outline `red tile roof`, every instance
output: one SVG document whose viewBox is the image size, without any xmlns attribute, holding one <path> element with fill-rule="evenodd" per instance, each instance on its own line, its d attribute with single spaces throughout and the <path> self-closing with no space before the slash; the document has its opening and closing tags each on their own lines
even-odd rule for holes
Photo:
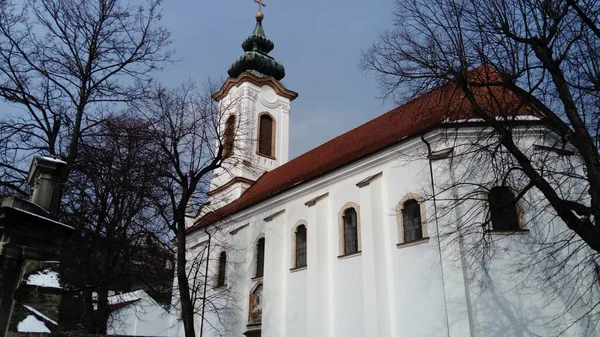
<svg viewBox="0 0 600 337">
<path fill-rule="evenodd" d="M 240 198 L 221 208 L 206 214 L 187 230 L 190 232 L 236 213 L 298 185 L 309 181 L 395 144 L 404 139 L 421 134 L 447 121 L 456 121 L 474 117 L 463 92 L 455 84 L 446 84 L 423 95 L 376 118 L 327 142 L 316 148 L 261 176 Z M 513 115 L 527 115 L 542 116 L 530 108 L 519 104 L 515 95 L 497 87 L 481 87 L 474 90 L 478 103 L 488 112 L 497 116 L 504 110 Z M 470 75 L 474 77 L 483 74 L 489 79 L 490 74 L 484 66 L 472 71 Z"/>
</svg>

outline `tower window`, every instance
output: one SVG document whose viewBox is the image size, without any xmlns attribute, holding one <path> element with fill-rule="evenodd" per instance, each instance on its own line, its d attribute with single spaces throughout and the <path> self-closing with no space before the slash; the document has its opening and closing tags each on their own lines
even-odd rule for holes
<svg viewBox="0 0 600 337">
<path fill-rule="evenodd" d="M 217 281 L 217 287 L 220 287 L 225 285 L 226 265 L 227 256 L 226 258 L 226 252 L 221 252 L 219 256 L 218 272 Z"/>
<path fill-rule="evenodd" d="M 273 143 L 274 133 L 274 121 L 272 117 L 265 113 L 261 115 L 260 114 L 259 123 L 258 152 L 259 154 L 271 157 L 273 156 L 273 149 L 274 141 Z"/>
<path fill-rule="evenodd" d="M 344 227 L 344 234 L 343 232 L 344 240 L 344 254 L 349 255 L 358 252 L 358 242 L 357 219 L 357 214 L 355 208 L 349 208 L 344 211 L 343 219 Z"/>
<path fill-rule="evenodd" d="M 223 140 L 223 157 L 225 158 L 230 157 L 233 153 L 234 149 L 235 131 L 235 126 L 236 120 L 235 116 L 231 115 L 227 120 L 226 123 Z"/>
<path fill-rule="evenodd" d="M 255 277 L 262 277 L 264 273 L 264 265 L 265 243 L 265 238 L 260 238 L 257 243 L 256 248 L 256 273 Z"/>
<path fill-rule="evenodd" d="M 296 230 L 295 235 L 295 241 L 296 245 L 295 250 L 295 268 L 305 267 L 307 264 L 307 245 L 306 226 L 302 225 L 299 225 Z"/>
<path fill-rule="evenodd" d="M 417 200 L 413 199 L 410 199 L 403 204 L 402 216 L 403 222 L 404 238 L 404 242 L 407 242 L 421 239 L 423 238 L 422 225 L 420 211 L 420 206 Z"/>
<path fill-rule="evenodd" d="M 493 230 L 498 231 L 511 231 L 520 229 L 517 209 L 515 197 L 510 188 L 503 186 L 499 186 L 491 188 L 488 194 L 488 199 L 491 221 Z"/>
</svg>

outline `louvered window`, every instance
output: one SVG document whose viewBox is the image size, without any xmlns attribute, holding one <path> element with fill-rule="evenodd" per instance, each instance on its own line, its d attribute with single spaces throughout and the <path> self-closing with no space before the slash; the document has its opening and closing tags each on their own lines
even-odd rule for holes
<svg viewBox="0 0 600 337">
<path fill-rule="evenodd" d="M 227 119 L 226 124 L 223 140 L 223 157 L 227 158 L 233 154 L 234 148 L 235 132 L 235 128 L 236 118 L 232 115 Z"/>
<path fill-rule="evenodd" d="M 272 156 L 273 154 L 273 119 L 268 115 L 264 114 L 260 116 L 259 135 L 259 144 L 258 148 L 260 154 L 268 156 Z"/>
</svg>

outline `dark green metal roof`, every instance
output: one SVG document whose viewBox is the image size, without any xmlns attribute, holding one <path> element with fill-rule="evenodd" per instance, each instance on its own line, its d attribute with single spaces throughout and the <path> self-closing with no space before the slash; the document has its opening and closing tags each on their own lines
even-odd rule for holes
<svg viewBox="0 0 600 337">
<path fill-rule="evenodd" d="M 268 54 L 274 47 L 274 43 L 266 37 L 262 24 L 262 19 L 257 18 L 255 29 L 250 36 L 243 41 L 242 46 L 244 54 L 234 62 L 228 71 L 229 77 L 236 78 L 245 71 L 255 71 L 268 76 L 272 76 L 279 81 L 285 77 L 285 72 L 284 67 Z"/>
</svg>

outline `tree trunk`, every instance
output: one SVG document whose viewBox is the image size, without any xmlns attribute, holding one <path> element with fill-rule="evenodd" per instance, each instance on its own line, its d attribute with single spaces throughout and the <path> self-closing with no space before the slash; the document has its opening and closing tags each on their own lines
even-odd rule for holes
<svg viewBox="0 0 600 337">
<path fill-rule="evenodd" d="M 85 331 L 89 333 L 95 333 L 96 329 L 96 325 L 93 306 L 92 290 L 86 288 L 83 292 L 83 300 L 84 322 Z"/>
<path fill-rule="evenodd" d="M 108 286 L 103 285 L 98 288 L 98 294 L 96 316 L 96 333 L 101 334 L 106 334 L 107 332 L 109 314 L 108 295 Z"/>
<path fill-rule="evenodd" d="M 177 273 L 179 292 L 181 307 L 181 316 L 185 333 L 185 337 L 195 337 L 194 318 L 194 310 L 191 299 L 188 278 L 187 279 L 186 264 L 185 231 L 185 221 L 183 217 L 177 224 L 178 231 L 177 232 Z"/>
</svg>

